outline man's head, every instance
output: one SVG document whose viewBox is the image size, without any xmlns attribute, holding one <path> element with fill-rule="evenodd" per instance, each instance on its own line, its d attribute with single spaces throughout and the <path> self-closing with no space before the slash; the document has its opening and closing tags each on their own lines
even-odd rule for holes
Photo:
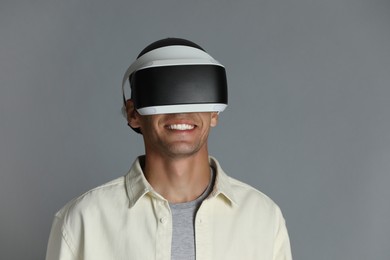
<svg viewBox="0 0 390 260">
<path fill-rule="evenodd" d="M 131 103 L 136 112 L 142 115 L 168 114 L 179 113 L 208 112 L 220 112 L 224 110 L 227 105 L 227 90 L 226 75 L 224 67 L 203 50 L 200 46 L 188 40 L 176 38 L 168 38 L 154 42 L 141 51 L 136 60 L 129 68 L 124 77 L 122 87 L 123 91 L 124 105 L 128 105 L 124 87 L 128 79 L 131 87 Z M 138 133 L 140 129 L 131 127 Z"/>
</svg>

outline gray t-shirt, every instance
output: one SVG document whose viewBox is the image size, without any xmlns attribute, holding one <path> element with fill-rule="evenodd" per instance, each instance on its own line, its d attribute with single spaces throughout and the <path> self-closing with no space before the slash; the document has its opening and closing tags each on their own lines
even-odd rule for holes
<svg viewBox="0 0 390 260">
<path fill-rule="evenodd" d="M 171 256 L 171 260 L 196 260 L 195 235 L 194 231 L 195 225 L 195 219 L 196 213 L 198 209 L 203 201 L 211 192 L 214 186 L 215 174 L 212 168 L 210 168 L 211 175 L 210 182 L 208 186 L 201 196 L 194 200 L 189 202 L 176 204 L 170 203 L 170 206 L 172 214 L 172 218 L 173 226 Z"/>
</svg>

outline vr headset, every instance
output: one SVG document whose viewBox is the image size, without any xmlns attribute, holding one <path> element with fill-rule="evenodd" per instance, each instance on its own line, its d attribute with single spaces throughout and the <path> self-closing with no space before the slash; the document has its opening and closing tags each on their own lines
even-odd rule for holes
<svg viewBox="0 0 390 260">
<path fill-rule="evenodd" d="M 142 51 L 134 62 L 127 70 L 123 78 L 122 87 L 124 106 L 127 98 L 125 91 L 126 82 L 129 80 L 131 89 L 131 98 L 135 104 L 135 108 L 139 114 L 144 115 L 198 112 L 221 112 L 227 107 L 228 99 L 227 82 L 225 68 L 217 61 L 208 54 L 198 45 L 190 41 L 177 38 L 168 38 L 153 43 L 148 46 Z"/>
</svg>

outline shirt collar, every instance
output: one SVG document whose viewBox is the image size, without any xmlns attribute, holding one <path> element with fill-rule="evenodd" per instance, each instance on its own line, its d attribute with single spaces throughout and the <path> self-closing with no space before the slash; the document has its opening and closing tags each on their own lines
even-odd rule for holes
<svg viewBox="0 0 390 260">
<path fill-rule="evenodd" d="M 211 194 L 209 195 L 212 197 L 219 197 L 224 198 L 227 203 L 231 206 L 237 205 L 237 203 L 235 199 L 234 192 L 232 186 L 231 187 L 230 177 L 224 172 L 219 163 L 214 157 L 210 156 L 209 159 L 210 166 L 216 171 L 216 178 L 214 188 Z"/>
<path fill-rule="evenodd" d="M 150 192 L 154 196 L 159 198 L 165 200 L 162 196 L 156 193 L 153 188 L 146 179 L 142 170 L 141 163 L 144 159 L 144 156 L 139 156 L 134 162 L 129 172 L 125 177 L 126 186 L 126 190 L 129 201 L 129 208 L 133 207 L 137 202 L 138 200 Z M 210 197 L 221 198 L 225 200 L 230 206 L 237 204 L 234 197 L 234 194 L 229 178 L 226 174 L 222 169 L 218 162 L 215 158 L 210 156 L 209 159 L 210 166 L 215 170 L 216 174 L 216 178 L 213 190 L 210 195 Z"/>
<path fill-rule="evenodd" d="M 152 187 L 148 182 L 145 177 L 141 166 L 141 161 L 144 160 L 144 156 L 139 156 L 134 162 L 130 170 L 126 176 L 125 177 L 125 182 L 127 195 L 129 199 L 129 206 L 130 208 L 134 206 L 141 197 L 150 192 L 154 190 L 153 189 Z"/>
</svg>

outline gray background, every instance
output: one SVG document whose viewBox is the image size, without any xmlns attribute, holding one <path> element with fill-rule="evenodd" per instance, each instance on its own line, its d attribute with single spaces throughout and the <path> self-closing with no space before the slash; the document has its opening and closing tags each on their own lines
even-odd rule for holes
<svg viewBox="0 0 390 260">
<path fill-rule="evenodd" d="M 130 1 L 77 0 L 61 1 L 2 1 L 0 8 L 0 259 L 43 259 L 52 219 L 55 212 L 69 200 L 89 189 L 126 173 L 135 157 L 143 151 L 141 137 L 130 131 L 120 113 L 121 103 L 120 84 L 123 73 L 141 49 L 152 41 L 170 36 L 189 38 L 202 46 L 227 67 L 230 95 L 230 106 L 221 116 L 220 124 L 211 134 L 210 149 L 230 175 L 247 182 L 269 195 L 280 205 L 287 220 L 295 259 L 390 259 L 390 190 L 390 29 L 390 2 L 385 0 L 330 0 L 184 1 L 180 0 Z"/>
</svg>

